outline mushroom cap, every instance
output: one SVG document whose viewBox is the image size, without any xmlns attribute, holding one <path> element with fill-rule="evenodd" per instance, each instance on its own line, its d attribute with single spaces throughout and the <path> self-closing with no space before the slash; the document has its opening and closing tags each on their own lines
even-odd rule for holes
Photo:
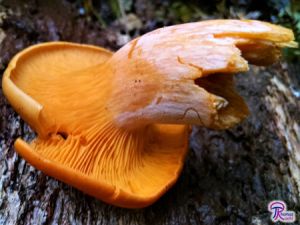
<svg viewBox="0 0 300 225">
<path fill-rule="evenodd" d="M 105 68 L 99 66 L 114 54 L 109 51 L 98 47 L 60 42 L 53 42 L 30 47 L 20 53 L 13 58 L 4 74 L 3 81 L 3 90 L 6 97 L 14 108 L 20 115 L 39 135 L 30 145 L 19 138 L 15 143 L 15 149 L 23 158 L 33 166 L 44 173 L 79 189 L 88 194 L 111 204 L 128 208 L 137 208 L 144 207 L 153 203 L 169 189 L 176 181 L 182 169 L 184 160 L 188 149 L 189 127 L 185 125 L 174 125 L 154 124 L 143 129 L 129 131 L 116 127 L 112 121 L 112 113 L 105 109 L 108 94 L 113 90 L 110 77 Z"/>
<path fill-rule="evenodd" d="M 114 54 L 104 49 L 91 46 L 56 42 L 33 46 L 23 51 L 13 58 L 4 74 L 2 85 L 4 94 L 18 113 L 40 135 L 29 145 L 19 138 L 14 145 L 18 153 L 36 168 L 83 191 L 108 203 L 128 208 L 140 208 L 151 204 L 167 191 L 176 181 L 182 169 L 188 146 L 190 126 L 194 124 L 217 129 L 225 129 L 245 119 L 249 112 L 245 102 L 233 89 L 233 72 L 248 70 L 248 62 L 258 65 L 269 65 L 275 62 L 281 54 L 280 47 L 295 47 L 293 32 L 285 28 L 258 21 L 217 20 L 186 24 L 155 30 L 127 44 Z"/>
</svg>

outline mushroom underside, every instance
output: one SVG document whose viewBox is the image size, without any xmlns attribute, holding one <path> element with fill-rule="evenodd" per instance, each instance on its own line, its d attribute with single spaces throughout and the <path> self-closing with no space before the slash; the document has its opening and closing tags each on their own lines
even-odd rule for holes
<svg viewBox="0 0 300 225">
<path fill-rule="evenodd" d="M 105 79 L 106 74 L 101 72 L 101 68 L 97 63 L 104 61 L 111 56 L 106 52 L 98 51 L 94 49 L 83 54 L 79 52 L 80 47 L 76 45 L 63 45 L 54 43 L 51 48 L 46 45 L 22 55 L 10 73 L 10 80 L 28 96 L 36 101 L 42 108 L 40 114 L 44 115 L 41 120 L 39 116 L 34 124 L 31 120 L 31 127 L 39 133 L 40 126 L 45 125 L 43 121 L 48 120 L 46 135 L 40 135 L 30 144 L 30 148 L 25 147 L 21 140 L 17 140 L 16 150 L 28 161 L 34 164 L 36 168 L 58 179 L 60 175 L 45 169 L 43 163 L 36 163 L 31 160 L 29 150 L 40 155 L 41 161 L 47 160 L 66 166 L 67 170 L 59 173 L 69 173 L 73 170 L 80 180 L 80 174 L 86 175 L 93 179 L 109 184 L 116 194 L 120 190 L 140 197 L 157 195 L 156 199 L 164 193 L 177 179 L 181 171 L 188 147 L 189 126 L 183 125 L 154 124 L 138 130 L 130 131 L 116 126 L 110 113 L 106 108 L 107 95 L 112 88 L 109 79 Z M 84 184 L 76 187 L 91 195 L 98 197 L 98 193 L 90 193 L 88 188 Z M 146 200 L 140 205 L 134 203 L 134 207 L 142 207 L 154 201 Z M 112 201 L 111 203 L 125 207 L 130 207 L 130 202 L 127 206 Z M 15 108 L 20 114 L 24 108 Z M 68 65 L 60 63 L 66 61 Z M 76 61 L 74 57 L 74 51 L 76 55 Z M 106 200 L 104 195 L 101 199 Z M 47 60 L 47 64 L 42 62 Z"/>
</svg>

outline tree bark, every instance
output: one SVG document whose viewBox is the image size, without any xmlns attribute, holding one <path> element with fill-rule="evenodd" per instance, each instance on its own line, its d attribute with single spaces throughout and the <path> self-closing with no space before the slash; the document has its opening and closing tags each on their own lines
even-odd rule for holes
<svg viewBox="0 0 300 225">
<path fill-rule="evenodd" d="M 268 202 L 275 200 L 282 200 L 286 202 L 288 209 L 296 212 L 296 217 L 299 221 L 300 153 L 300 66 L 286 64 L 282 61 L 268 68 L 251 66 L 248 72 L 236 74 L 234 79 L 236 91 L 244 98 L 251 112 L 246 120 L 227 130 L 219 131 L 194 126 L 190 139 L 190 145 L 183 171 L 177 182 L 167 193 L 151 206 L 141 209 L 127 209 L 116 207 L 84 194 L 80 191 L 42 173 L 25 162 L 14 150 L 14 141 L 19 137 L 29 142 L 37 136 L 20 118 L 5 99 L 1 88 L 0 99 L 1 130 L 0 138 L 0 224 L 266 224 L 271 223 Z M 0 40 L 1 44 L 0 55 L 0 66 L 3 72 L 9 61 L 16 53 L 28 46 L 41 42 L 62 40 L 99 45 L 114 50 L 118 49 L 118 35 L 112 30 L 102 30 L 97 23 L 78 16 L 76 6 L 63 1 L 32 1 L 8 0 L 2 2 L 4 8 L 1 15 L 5 15 L 4 21 L 0 21 Z"/>
</svg>

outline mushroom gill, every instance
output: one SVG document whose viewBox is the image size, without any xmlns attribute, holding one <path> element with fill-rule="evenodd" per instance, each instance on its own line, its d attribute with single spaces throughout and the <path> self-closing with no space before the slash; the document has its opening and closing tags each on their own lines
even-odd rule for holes
<svg viewBox="0 0 300 225">
<path fill-rule="evenodd" d="M 59 42 L 36 45 L 21 52 L 11 61 L 3 77 L 3 90 L 10 103 L 21 116 L 39 135 L 30 145 L 19 139 L 15 143 L 16 150 L 32 165 L 43 172 L 77 188 L 88 194 L 115 205 L 130 208 L 139 208 L 152 204 L 174 184 L 180 174 L 188 147 L 189 125 L 199 125 L 217 129 L 225 129 L 245 119 L 249 111 L 244 101 L 233 89 L 233 72 L 248 70 L 248 62 L 259 65 L 269 65 L 275 62 L 281 54 L 280 47 L 295 47 L 293 32 L 287 29 L 258 21 L 219 20 L 193 23 L 158 29 L 134 40 L 115 53 L 97 47 Z"/>
</svg>

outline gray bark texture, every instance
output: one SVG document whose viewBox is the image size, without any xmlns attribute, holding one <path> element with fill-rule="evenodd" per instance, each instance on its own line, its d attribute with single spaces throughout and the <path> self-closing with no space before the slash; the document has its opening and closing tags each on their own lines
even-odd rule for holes
<svg viewBox="0 0 300 225">
<path fill-rule="evenodd" d="M 153 205 L 142 209 L 127 209 L 116 207 L 84 194 L 80 191 L 42 173 L 25 162 L 14 150 L 14 142 L 19 136 L 28 142 L 37 136 L 16 113 L 5 98 L 1 89 L 0 98 L 0 224 L 242 224 L 272 224 L 270 218 L 271 214 L 267 209 L 269 201 L 278 200 L 285 201 L 289 210 L 295 211 L 297 220 L 294 224 L 299 224 L 300 214 L 299 192 L 300 178 L 300 66 L 286 64 L 283 60 L 268 68 L 251 66 L 248 72 L 236 74 L 234 79 L 236 91 L 245 99 L 251 113 L 246 120 L 227 130 L 217 131 L 201 127 L 194 127 L 190 137 L 190 146 L 182 173 L 175 185 Z M 76 5 L 64 1 L 20 0 L 2 0 L 0 8 L 0 68 L 2 73 L 13 56 L 26 47 L 41 42 L 60 40 L 98 45 L 113 50 L 118 50 L 118 35 L 111 29 L 99 29 L 99 24 L 79 15 Z"/>
</svg>

